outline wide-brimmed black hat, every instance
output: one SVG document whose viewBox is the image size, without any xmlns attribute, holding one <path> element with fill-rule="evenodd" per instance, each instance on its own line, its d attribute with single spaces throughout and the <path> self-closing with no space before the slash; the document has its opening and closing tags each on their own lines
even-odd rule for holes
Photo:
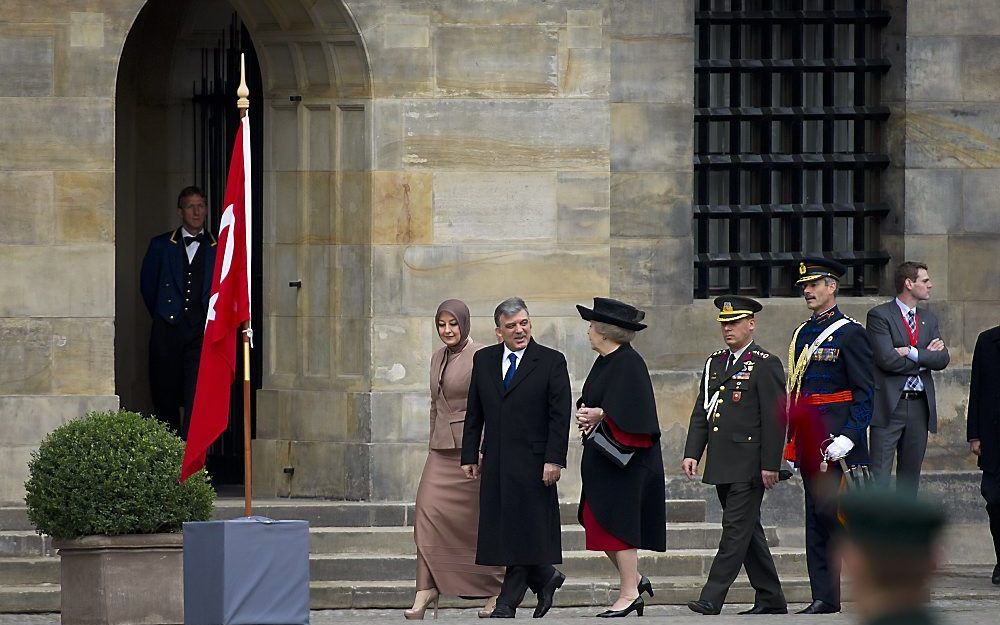
<svg viewBox="0 0 1000 625">
<path fill-rule="evenodd" d="M 733 296 L 728 295 L 715 298 L 714 303 L 720 312 L 717 317 L 717 321 L 722 322 L 728 322 L 737 320 L 752 316 L 763 309 L 762 305 L 754 299 L 743 296 Z"/>
<path fill-rule="evenodd" d="M 608 298 L 595 297 L 593 310 L 580 305 L 576 306 L 583 320 L 602 322 L 629 330 L 638 331 L 646 328 L 646 324 L 640 323 L 644 318 L 645 313 L 635 307 L 620 301 Z"/>
<path fill-rule="evenodd" d="M 847 271 L 847 267 L 838 261 L 827 258 L 807 257 L 800 260 L 798 267 L 798 278 L 794 284 L 798 285 L 825 277 L 832 278 L 839 281 Z"/>
</svg>

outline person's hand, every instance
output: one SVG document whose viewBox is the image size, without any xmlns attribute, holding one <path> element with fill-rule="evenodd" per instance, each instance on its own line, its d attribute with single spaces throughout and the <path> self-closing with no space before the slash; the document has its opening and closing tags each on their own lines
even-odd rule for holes
<svg viewBox="0 0 1000 625">
<path fill-rule="evenodd" d="M 604 418 L 605 414 L 602 408 L 591 408 L 581 404 L 576 413 L 576 420 L 578 428 L 585 434 L 589 434 L 592 429 Z"/>
<path fill-rule="evenodd" d="M 557 482 L 560 478 L 561 472 L 561 467 L 558 465 L 550 463 L 544 463 L 543 470 L 542 480 L 545 486 L 551 486 Z"/>
<path fill-rule="evenodd" d="M 462 465 L 461 467 L 467 479 L 479 479 L 479 466 L 475 464 L 468 464 L 466 465 Z"/>
<path fill-rule="evenodd" d="M 941 351 L 945 349 L 945 344 L 941 338 L 935 338 L 928 344 L 927 349 L 930 351 Z"/>
<path fill-rule="evenodd" d="M 779 480 L 779 476 L 777 471 L 761 470 L 761 476 L 765 489 L 771 489 L 777 484 Z"/>
<path fill-rule="evenodd" d="M 906 347 L 898 347 L 894 348 L 897 353 L 902 357 L 907 357 L 910 351 L 910 347 L 908 346 L 904 346 Z"/>
<path fill-rule="evenodd" d="M 693 479 L 696 475 L 698 467 L 698 460 L 691 458 L 684 458 L 682 464 L 682 468 L 683 472 L 688 479 Z"/>
<path fill-rule="evenodd" d="M 970 450 L 973 455 L 977 456 L 981 456 L 981 441 L 978 439 L 974 439 L 969 441 L 970 445 Z"/>
<path fill-rule="evenodd" d="M 835 438 L 826 449 L 825 455 L 828 460 L 837 460 L 846 456 L 854 447 L 854 442 L 844 435 L 840 435 Z"/>
</svg>

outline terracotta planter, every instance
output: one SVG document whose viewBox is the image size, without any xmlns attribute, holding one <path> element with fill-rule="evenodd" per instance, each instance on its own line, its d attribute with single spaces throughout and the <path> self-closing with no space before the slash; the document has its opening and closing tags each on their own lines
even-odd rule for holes
<svg viewBox="0 0 1000 625">
<path fill-rule="evenodd" d="M 183 623 L 183 534 L 169 534 L 105 536 L 89 536 L 71 540 L 56 540 L 53 544 L 61 558 L 61 624 L 66 625 L 170 625 Z"/>
</svg>

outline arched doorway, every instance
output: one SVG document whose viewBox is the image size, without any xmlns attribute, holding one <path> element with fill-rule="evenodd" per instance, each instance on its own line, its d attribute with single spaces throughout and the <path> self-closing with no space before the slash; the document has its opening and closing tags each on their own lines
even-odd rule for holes
<svg viewBox="0 0 1000 625">
<path fill-rule="evenodd" d="M 256 341 L 260 391 L 256 392 L 255 489 L 259 495 L 352 496 L 320 476 L 343 468 L 330 466 L 352 440 L 343 440 L 341 422 L 355 417 L 336 408 L 365 404 L 354 397 L 370 391 L 367 326 L 370 315 L 370 83 L 359 33 L 339 0 L 303 0 L 276 4 L 265 0 L 151 0 L 145 4 L 126 39 L 119 71 L 116 99 L 116 390 L 126 407 L 148 412 L 147 352 L 149 317 L 138 294 L 138 267 L 150 237 L 176 227 L 175 193 L 197 178 L 202 146 L 195 136 L 196 106 L 193 96 L 203 73 L 201 50 L 215 48 L 236 15 L 245 26 L 260 60 L 261 88 L 251 95 L 251 110 L 260 115 L 255 141 L 261 171 L 260 237 Z M 228 165 L 229 144 L 223 150 Z"/>
</svg>

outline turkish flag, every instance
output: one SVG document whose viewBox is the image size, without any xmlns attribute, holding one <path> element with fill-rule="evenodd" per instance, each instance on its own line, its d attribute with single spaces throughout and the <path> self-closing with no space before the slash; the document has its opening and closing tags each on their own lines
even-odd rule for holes
<svg viewBox="0 0 1000 625">
<path fill-rule="evenodd" d="M 180 482 L 204 467 L 207 449 L 226 429 L 229 417 L 230 393 L 236 370 L 237 339 L 242 323 L 250 321 L 250 290 L 251 184 L 249 115 L 242 119 L 235 139 L 226 188 L 216 256 L 194 402 L 180 477 Z"/>
</svg>

